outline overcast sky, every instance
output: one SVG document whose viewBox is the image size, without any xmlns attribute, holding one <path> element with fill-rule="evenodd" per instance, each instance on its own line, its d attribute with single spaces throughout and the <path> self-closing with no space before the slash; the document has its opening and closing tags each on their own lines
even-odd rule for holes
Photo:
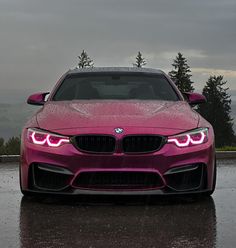
<svg viewBox="0 0 236 248">
<path fill-rule="evenodd" d="M 236 89 L 236 0 L 63 0 L 0 0 L 0 89 L 17 89 L 50 90 L 60 76 L 67 70 L 76 66 L 78 56 L 84 48 L 97 66 L 131 66 L 135 56 L 140 49 L 147 61 L 147 66 L 162 69 L 166 72 L 170 71 L 172 61 L 178 52 L 182 52 L 187 59 L 192 69 L 193 78 L 195 88 L 201 89 L 202 85 L 211 74 L 224 75 L 230 89 Z"/>
</svg>

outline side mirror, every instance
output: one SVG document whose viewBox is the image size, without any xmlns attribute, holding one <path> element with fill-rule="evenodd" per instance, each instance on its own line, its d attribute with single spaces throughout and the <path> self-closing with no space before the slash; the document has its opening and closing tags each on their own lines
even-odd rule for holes
<svg viewBox="0 0 236 248">
<path fill-rule="evenodd" d="M 28 104 L 35 105 L 44 105 L 45 101 L 46 103 L 45 98 L 47 94 L 48 96 L 49 92 L 45 92 L 47 93 L 37 93 L 32 95 L 28 97 L 27 102 Z"/>
<path fill-rule="evenodd" d="M 187 92 L 183 93 L 186 97 L 189 104 L 191 105 L 195 105 L 200 104 L 208 102 L 207 101 L 204 95 L 198 93 L 194 93 Z"/>
</svg>

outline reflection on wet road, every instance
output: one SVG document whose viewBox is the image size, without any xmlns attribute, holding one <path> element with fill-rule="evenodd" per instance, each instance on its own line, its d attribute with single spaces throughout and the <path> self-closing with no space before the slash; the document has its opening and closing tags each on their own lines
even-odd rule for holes
<svg viewBox="0 0 236 248">
<path fill-rule="evenodd" d="M 216 193 L 210 198 L 194 201 L 190 199 L 149 198 L 103 198 L 99 197 L 95 198 L 38 199 L 40 200 L 23 198 L 18 189 L 18 176 L 17 165 L 10 164 L 0 165 L 0 247 L 116 247 L 234 247 L 236 242 L 236 212 L 235 208 L 236 200 L 236 170 L 235 161 L 226 161 L 218 167 L 218 181 Z"/>
<path fill-rule="evenodd" d="M 216 235 L 216 225 L 214 201 L 211 199 L 200 203 L 190 204 L 171 204 L 144 206 L 74 206 L 74 204 L 67 205 L 49 204 L 39 204 L 23 200 L 21 203 L 20 222 L 20 232 L 21 242 L 23 247 L 32 247 L 35 243 L 40 245 L 35 247 L 42 247 L 42 244 L 57 247 L 62 244 L 69 247 L 171 247 L 214 247 Z M 31 242 L 28 238 L 31 237 Z"/>
</svg>

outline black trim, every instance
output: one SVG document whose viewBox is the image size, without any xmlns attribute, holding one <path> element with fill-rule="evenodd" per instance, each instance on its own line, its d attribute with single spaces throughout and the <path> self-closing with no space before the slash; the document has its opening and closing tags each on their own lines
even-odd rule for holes
<svg viewBox="0 0 236 248">
<path fill-rule="evenodd" d="M 166 192 L 162 190 L 159 189 L 155 190 L 149 190 L 133 191 L 135 190 L 130 191 L 126 190 L 127 191 L 107 191 L 91 190 L 71 189 L 68 191 L 57 192 L 51 191 L 47 191 L 29 190 L 25 190 L 25 192 L 27 192 L 40 195 L 67 196 L 89 195 L 108 195 L 112 196 L 119 195 L 128 195 L 132 196 L 133 195 L 135 196 L 140 195 L 151 196 L 151 195 L 155 196 L 159 195 L 160 196 L 181 196 L 194 195 L 207 193 L 211 191 L 210 189 L 204 190 L 189 191 L 181 192 Z"/>
<path fill-rule="evenodd" d="M 198 168 L 199 164 L 194 164 L 192 165 L 188 165 L 175 167 L 169 170 L 165 173 L 164 174 L 164 175 L 168 175 L 180 173 L 185 172 L 192 171 Z"/>
</svg>

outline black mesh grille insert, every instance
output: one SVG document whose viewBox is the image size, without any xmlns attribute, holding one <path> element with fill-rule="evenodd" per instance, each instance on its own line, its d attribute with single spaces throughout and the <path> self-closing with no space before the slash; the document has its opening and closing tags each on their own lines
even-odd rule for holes
<svg viewBox="0 0 236 248">
<path fill-rule="evenodd" d="M 48 166 L 44 168 L 47 170 L 42 169 L 43 167 L 43 163 L 41 168 L 37 165 L 39 164 L 34 164 L 30 167 L 32 168 L 31 170 L 33 174 L 33 187 L 42 188 L 40 189 L 48 190 L 57 191 L 62 189 L 68 186 L 69 184 L 70 179 L 72 178 L 71 175 L 59 173 L 52 171 L 48 170 Z"/>
<path fill-rule="evenodd" d="M 161 178 L 158 174 L 150 172 L 81 172 L 78 176 L 73 184 L 76 187 L 82 188 L 101 189 L 143 189 L 158 188 L 164 185 Z"/>
<path fill-rule="evenodd" d="M 163 140 L 164 138 L 160 136 L 148 135 L 141 135 L 139 136 L 128 136 L 123 139 L 123 149 L 125 153 L 139 153 L 152 152 L 160 149 L 163 143 Z"/>
<path fill-rule="evenodd" d="M 164 176 L 167 184 L 169 187 L 177 191 L 182 191 L 193 190 L 199 188 L 201 185 L 203 178 L 204 169 L 203 164 L 198 164 L 200 165 L 196 165 L 196 169 L 190 170 L 184 170 L 181 172 L 181 166 L 179 169 L 180 171 L 176 172 L 173 172 L 169 174 L 168 173 Z M 191 168 L 191 165 L 188 167 Z M 184 167 L 187 168 L 187 166 Z"/>
<path fill-rule="evenodd" d="M 114 152 L 116 143 L 116 141 L 114 137 L 106 135 L 84 135 L 80 136 L 76 136 L 74 139 L 74 143 L 77 148 L 82 151 L 86 152 L 105 153 L 110 153 Z"/>
</svg>

